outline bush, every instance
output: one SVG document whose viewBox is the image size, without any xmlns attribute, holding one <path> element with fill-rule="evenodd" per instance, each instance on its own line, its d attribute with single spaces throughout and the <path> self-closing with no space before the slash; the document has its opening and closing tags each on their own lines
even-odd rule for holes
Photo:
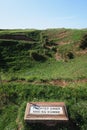
<svg viewBox="0 0 87 130">
<path fill-rule="evenodd" d="M 74 58 L 74 54 L 72 52 L 68 52 L 67 55 L 67 56 L 69 59 L 73 59 Z"/>
<path fill-rule="evenodd" d="M 43 62 L 46 61 L 46 57 L 43 55 L 39 54 L 36 52 L 32 52 L 32 54 L 31 54 L 33 58 L 35 61 L 39 61 Z"/>
<path fill-rule="evenodd" d="M 87 34 L 85 35 L 84 35 L 81 41 L 80 46 L 81 49 L 86 49 L 87 47 Z"/>
</svg>

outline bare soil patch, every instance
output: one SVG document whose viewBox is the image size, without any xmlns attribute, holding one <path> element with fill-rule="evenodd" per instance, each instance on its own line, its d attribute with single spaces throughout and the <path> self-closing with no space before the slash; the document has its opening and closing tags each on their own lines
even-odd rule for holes
<svg viewBox="0 0 87 130">
<path fill-rule="evenodd" d="M 60 54 L 58 53 L 55 54 L 55 59 L 57 60 L 61 60 L 62 59 Z"/>
</svg>

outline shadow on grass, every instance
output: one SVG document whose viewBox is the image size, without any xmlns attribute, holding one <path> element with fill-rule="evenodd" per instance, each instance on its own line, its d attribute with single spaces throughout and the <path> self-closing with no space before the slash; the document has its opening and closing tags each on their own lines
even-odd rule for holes
<svg viewBox="0 0 87 130">
<path fill-rule="evenodd" d="M 76 124 L 70 121 L 71 122 L 65 123 L 56 124 L 55 126 L 48 126 L 44 124 L 38 123 L 34 123 L 28 124 L 30 123 L 25 123 L 25 128 L 24 126 L 25 129 L 23 130 L 80 130 L 80 128 L 76 126 Z"/>
</svg>

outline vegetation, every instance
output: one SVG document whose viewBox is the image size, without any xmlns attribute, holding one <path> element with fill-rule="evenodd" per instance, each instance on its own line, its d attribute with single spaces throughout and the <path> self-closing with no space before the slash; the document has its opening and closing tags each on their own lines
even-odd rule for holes
<svg viewBox="0 0 87 130">
<path fill-rule="evenodd" d="M 85 49 L 87 48 L 87 34 L 85 35 L 84 36 L 81 42 L 80 47 L 80 48 Z"/>
<path fill-rule="evenodd" d="M 66 29 L 62 28 L 62 29 L 35 30 L 0 30 L 0 130 L 45 130 L 49 128 L 42 124 L 28 124 L 24 122 L 24 115 L 26 104 L 27 102 L 38 101 L 61 101 L 65 102 L 67 106 L 69 119 L 69 123 L 64 125 L 58 124 L 54 127 L 49 129 L 62 130 L 86 130 L 87 126 L 87 59 L 87 30 L 85 29 L 79 30 L 73 29 Z"/>
<path fill-rule="evenodd" d="M 25 123 L 23 119 L 26 105 L 27 102 L 36 101 L 63 101 L 66 103 L 68 111 L 70 123 L 66 126 L 63 127 L 61 124 L 60 129 L 64 129 L 68 130 L 72 129 L 73 130 L 72 127 L 77 130 L 85 130 L 87 127 L 87 105 L 87 89 L 86 84 L 84 84 L 80 86 L 80 84 L 74 84 L 70 86 L 68 86 L 64 88 L 57 86 L 39 85 L 35 85 L 16 83 L 8 83 L 4 84 L 3 85 L 3 89 L 1 85 L 0 88 L 0 107 L 1 105 L 0 112 L 0 129 L 2 130 L 13 129 L 17 130 L 20 126 L 23 130 L 27 129 L 26 130 L 32 129 L 30 130 L 36 129 L 34 130 L 40 129 L 38 130 L 42 129 L 43 130 L 43 127 L 39 127 L 38 129 L 37 125 L 30 125 Z M 56 129 L 58 129 L 58 125 L 57 124 Z"/>
</svg>

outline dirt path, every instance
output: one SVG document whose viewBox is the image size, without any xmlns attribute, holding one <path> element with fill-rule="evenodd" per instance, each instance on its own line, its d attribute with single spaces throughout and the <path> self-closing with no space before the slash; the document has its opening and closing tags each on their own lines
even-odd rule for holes
<svg viewBox="0 0 87 130">
<path fill-rule="evenodd" d="M 2 83 L 9 83 L 13 82 L 18 83 L 22 83 L 26 84 L 24 83 L 29 84 L 43 85 L 53 85 L 58 86 L 65 87 L 70 84 L 75 83 L 87 83 L 87 78 L 85 79 L 71 80 L 70 81 L 66 80 L 56 79 L 57 80 L 53 79 L 55 80 L 50 80 L 36 81 L 31 82 L 24 80 L 17 80 L 13 81 L 3 80 Z"/>
<path fill-rule="evenodd" d="M 79 51 L 77 51 L 76 54 L 80 54 L 81 55 L 82 54 L 84 54 L 82 55 L 87 54 L 87 49 Z"/>
</svg>

